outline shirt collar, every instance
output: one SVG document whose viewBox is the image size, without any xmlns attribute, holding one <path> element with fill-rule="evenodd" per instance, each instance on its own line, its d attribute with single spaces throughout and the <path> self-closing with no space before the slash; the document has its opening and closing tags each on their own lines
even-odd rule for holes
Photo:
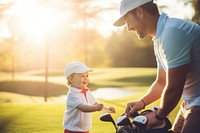
<svg viewBox="0 0 200 133">
<path fill-rule="evenodd" d="M 77 92 L 77 93 L 81 92 L 81 89 L 78 89 L 74 87 L 69 86 L 69 90 L 73 92 Z"/>
<path fill-rule="evenodd" d="M 69 86 L 69 90 L 73 92 L 79 93 L 82 92 L 82 89 L 78 89 L 74 87 Z M 84 88 L 88 90 L 90 89 L 88 88 Z"/>
<path fill-rule="evenodd" d="M 158 21 L 157 26 L 156 37 L 154 38 L 156 38 L 160 37 L 163 31 L 165 23 L 168 17 L 167 14 L 163 13 L 162 13 L 159 18 Z"/>
</svg>

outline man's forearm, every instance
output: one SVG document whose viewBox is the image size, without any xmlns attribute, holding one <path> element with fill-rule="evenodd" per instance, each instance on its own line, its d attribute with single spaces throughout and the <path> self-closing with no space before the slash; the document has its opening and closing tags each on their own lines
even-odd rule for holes
<svg viewBox="0 0 200 133">
<path fill-rule="evenodd" d="M 142 97 L 143 101 L 144 99 L 145 105 L 147 105 L 155 101 L 161 97 L 161 95 L 166 83 L 166 71 L 165 73 L 164 69 L 157 69 L 157 75 L 156 79 L 149 89 L 148 92 Z"/>
<path fill-rule="evenodd" d="M 147 105 L 155 101 L 160 98 L 161 95 L 163 90 L 162 88 L 164 88 L 165 84 L 163 83 L 157 82 L 155 81 L 151 86 L 149 89 L 149 91 L 140 99 L 143 99 L 145 103 L 145 105 Z"/>
<path fill-rule="evenodd" d="M 176 89 L 164 89 L 163 94 L 162 92 L 163 96 L 162 94 L 160 104 L 160 108 L 157 112 L 157 115 L 162 118 L 165 118 L 177 105 L 179 101 L 182 94 L 182 91 L 173 91 Z"/>
<path fill-rule="evenodd" d="M 165 117 L 175 108 L 179 101 L 181 97 L 185 83 L 189 67 L 189 64 L 175 68 L 169 69 L 167 72 L 167 80 L 166 87 L 165 87 L 161 97 L 160 108 L 157 113 L 157 115 L 162 116 L 160 117 Z"/>
</svg>

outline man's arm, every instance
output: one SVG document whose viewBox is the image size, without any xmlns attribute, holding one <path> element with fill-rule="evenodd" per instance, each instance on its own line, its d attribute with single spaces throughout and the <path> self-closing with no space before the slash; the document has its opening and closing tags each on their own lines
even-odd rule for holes
<svg viewBox="0 0 200 133">
<path fill-rule="evenodd" d="M 142 109 L 144 109 L 145 106 L 155 101 L 161 97 L 161 95 L 166 83 L 166 74 L 164 70 L 165 69 L 157 69 L 157 77 L 153 84 L 151 86 L 148 91 L 141 99 L 142 100 L 139 100 L 127 103 L 127 105 L 125 109 L 125 113 L 129 115 L 131 115 L 133 113 Z"/>
<path fill-rule="evenodd" d="M 155 101 L 160 98 L 163 90 L 166 84 L 166 71 L 165 73 L 164 69 L 157 69 L 157 77 L 155 81 L 151 86 L 148 91 L 142 98 L 144 100 L 145 104 L 146 105 L 147 105 Z"/>
<path fill-rule="evenodd" d="M 158 116 L 162 118 L 166 117 L 176 106 L 178 103 L 181 97 L 183 90 L 187 75 L 189 68 L 189 64 L 186 65 L 174 68 L 168 69 L 167 74 L 167 80 L 166 85 L 164 89 L 161 97 L 160 108 L 157 113 Z"/>
</svg>

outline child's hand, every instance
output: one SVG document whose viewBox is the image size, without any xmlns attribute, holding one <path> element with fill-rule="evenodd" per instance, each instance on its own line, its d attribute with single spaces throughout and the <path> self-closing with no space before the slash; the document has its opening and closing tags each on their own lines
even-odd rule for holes
<svg viewBox="0 0 200 133">
<path fill-rule="evenodd" d="M 108 113 L 116 113 L 115 108 L 110 106 L 109 108 L 108 106 Z"/>
<path fill-rule="evenodd" d="M 101 111 L 103 109 L 104 105 L 99 103 L 97 103 L 96 106 L 97 111 Z"/>
</svg>

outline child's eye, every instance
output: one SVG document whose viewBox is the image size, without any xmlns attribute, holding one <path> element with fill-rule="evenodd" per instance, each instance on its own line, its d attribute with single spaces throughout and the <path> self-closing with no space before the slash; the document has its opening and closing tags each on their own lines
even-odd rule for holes
<svg viewBox="0 0 200 133">
<path fill-rule="evenodd" d="M 82 78 L 88 77 L 88 75 L 82 75 Z"/>
</svg>

